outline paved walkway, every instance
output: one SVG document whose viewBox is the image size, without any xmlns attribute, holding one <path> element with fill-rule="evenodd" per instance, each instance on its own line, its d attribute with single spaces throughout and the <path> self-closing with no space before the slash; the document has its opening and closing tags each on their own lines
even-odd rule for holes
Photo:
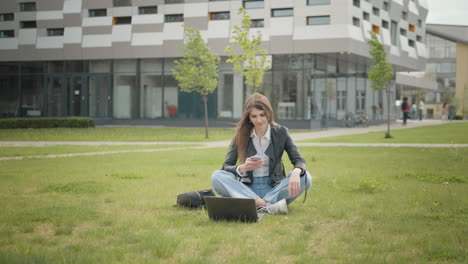
<svg viewBox="0 0 468 264">
<path fill-rule="evenodd" d="M 179 149 L 201 149 L 221 147 L 228 147 L 230 140 L 225 141 L 205 142 L 92 142 L 88 141 L 84 142 L 57 141 L 13 142 L 0 142 L 0 147 L 4 146 L 23 146 L 21 147 L 33 146 L 37 147 L 44 146 L 70 145 L 89 146 L 131 145 L 181 145 L 180 147 L 172 148 L 145 149 L 133 150 L 109 151 L 81 153 L 58 154 L 29 156 L 7 157 L 0 157 L 0 160 L 18 160 L 32 158 L 58 158 L 63 157 L 86 156 L 103 155 L 123 153 L 148 152 L 155 152 Z M 304 140 L 355 134 L 359 134 L 387 130 L 387 124 L 380 125 L 361 128 L 330 128 L 326 130 L 291 134 L 291 135 L 297 146 L 337 146 L 360 147 L 433 147 L 439 148 L 448 147 L 468 147 L 468 144 L 415 144 L 393 143 L 306 143 L 298 142 Z M 412 128 L 431 125 L 437 125 L 446 124 L 448 121 L 434 120 L 429 120 L 417 121 L 409 120 L 407 126 L 402 126 L 400 122 L 391 124 L 391 131 L 402 129 Z M 467 121 L 458 121 L 462 123 Z M 185 146 L 187 145 L 196 145 L 194 146 Z"/>
</svg>

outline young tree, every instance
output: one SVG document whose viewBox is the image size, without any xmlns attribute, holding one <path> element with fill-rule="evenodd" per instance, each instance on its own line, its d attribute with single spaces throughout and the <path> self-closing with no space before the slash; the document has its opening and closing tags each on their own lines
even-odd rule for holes
<svg viewBox="0 0 468 264">
<path fill-rule="evenodd" d="M 369 51 L 371 58 L 374 63 L 370 68 L 368 75 L 371 82 L 371 87 L 375 90 L 387 90 L 387 132 L 384 138 L 391 138 L 390 131 L 390 88 L 388 84 L 389 80 L 394 76 L 393 66 L 386 59 L 386 52 L 384 47 L 382 43 L 380 43 L 376 35 L 373 31 L 369 31 L 371 35 L 371 40 L 367 41 L 370 47 L 370 51 Z"/>
<path fill-rule="evenodd" d="M 242 7 L 238 9 L 238 14 L 242 14 L 243 18 L 241 26 L 237 25 L 234 26 L 232 41 L 233 39 L 232 45 L 240 47 L 241 51 L 238 55 L 232 46 L 226 47 L 225 52 L 230 58 L 226 61 L 234 64 L 234 70 L 240 72 L 245 79 L 245 84 L 252 86 L 256 93 L 262 85 L 264 72 L 269 70 L 271 62 L 267 58 L 266 54 L 267 54 L 266 50 L 260 48 L 262 36 L 259 30 L 257 34 L 249 36 L 251 25 L 250 17 Z"/>
<path fill-rule="evenodd" d="M 187 92 L 196 92 L 203 96 L 205 118 L 205 137 L 208 138 L 208 128 L 207 95 L 211 93 L 216 89 L 218 80 L 218 66 L 220 59 L 216 54 L 207 47 L 198 30 L 189 27 L 185 27 L 185 47 L 177 47 L 184 53 L 183 57 L 175 61 L 176 66 L 173 70 L 173 76 L 179 83 L 180 91 Z"/>
</svg>

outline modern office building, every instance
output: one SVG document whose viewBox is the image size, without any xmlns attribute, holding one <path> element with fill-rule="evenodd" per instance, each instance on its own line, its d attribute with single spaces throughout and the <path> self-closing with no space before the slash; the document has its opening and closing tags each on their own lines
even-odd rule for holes
<svg viewBox="0 0 468 264">
<path fill-rule="evenodd" d="M 200 96 L 180 91 L 171 71 L 175 60 L 182 55 L 177 46 L 183 45 L 184 25 L 198 29 L 211 49 L 222 58 L 219 68 L 218 88 L 209 98 L 209 113 L 211 119 L 234 120 L 240 117 L 244 98 L 251 90 L 242 84 L 242 79 L 225 60 L 224 49 L 230 42 L 233 26 L 240 24 L 242 18 L 237 11 L 241 6 L 247 10 L 252 20 L 252 33 L 261 32 L 263 40 L 262 46 L 272 58 L 272 69 L 265 74 L 263 90 L 273 103 L 281 122 L 304 128 L 320 126 L 325 119 L 329 125 L 338 124 L 347 112 L 365 112 L 372 117 L 373 109 L 380 108 L 386 111 L 386 93 L 372 90 L 366 76 L 371 63 L 367 41 L 370 30 L 375 31 L 388 50 L 388 59 L 397 71 L 424 71 L 427 54 L 425 43 L 427 7 L 426 0 L 188 0 L 3 0 L 0 6 L 0 117 L 91 116 L 102 122 L 146 120 L 181 119 L 200 118 L 203 114 Z M 391 82 L 391 105 L 395 99 L 395 82 Z M 392 115 L 396 116 L 395 108 L 391 106 Z"/>
</svg>

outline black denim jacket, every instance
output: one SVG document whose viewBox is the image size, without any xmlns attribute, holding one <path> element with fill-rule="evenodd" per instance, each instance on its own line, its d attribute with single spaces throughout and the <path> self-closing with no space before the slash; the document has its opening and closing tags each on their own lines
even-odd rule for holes
<svg viewBox="0 0 468 264">
<path fill-rule="evenodd" d="M 270 178 L 269 183 L 272 187 L 277 184 L 286 177 L 282 160 L 282 156 L 285 150 L 294 167 L 302 169 L 301 176 L 305 175 L 306 169 L 305 161 L 300 154 L 288 133 L 288 128 L 278 125 L 271 125 L 271 139 L 270 144 L 265 152 L 265 153 L 269 158 L 269 176 Z M 237 146 L 233 141 L 230 146 L 223 165 L 222 170 L 230 172 L 238 176 L 236 170 L 239 165 L 236 165 L 238 156 L 237 150 Z M 251 138 L 249 141 L 246 158 L 257 154 Z M 248 170 L 247 174 L 253 181 L 253 172 Z"/>
</svg>

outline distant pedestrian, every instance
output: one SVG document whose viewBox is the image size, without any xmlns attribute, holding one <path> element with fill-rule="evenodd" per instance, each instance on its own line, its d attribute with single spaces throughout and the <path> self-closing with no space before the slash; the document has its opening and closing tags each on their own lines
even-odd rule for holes
<svg viewBox="0 0 468 264">
<path fill-rule="evenodd" d="M 447 120 L 448 116 L 448 112 L 449 112 L 448 108 L 448 104 L 446 103 L 444 103 L 442 107 L 442 120 Z"/>
<path fill-rule="evenodd" d="M 378 109 L 376 105 L 374 104 L 372 107 L 373 120 L 376 120 L 377 118 L 377 109 Z"/>
<path fill-rule="evenodd" d="M 418 111 L 419 119 L 421 122 L 423 118 L 424 104 L 424 103 L 421 99 L 418 106 Z"/>
<path fill-rule="evenodd" d="M 384 113 L 382 103 L 379 103 L 378 109 L 379 111 L 379 119 L 383 119 L 383 115 Z"/>
<path fill-rule="evenodd" d="M 455 105 L 452 103 L 451 103 L 448 108 L 449 118 L 449 120 L 453 120 L 455 119 L 456 109 Z"/>
<path fill-rule="evenodd" d="M 413 100 L 411 107 L 410 114 L 411 112 L 410 116 L 411 114 L 411 119 L 414 120 L 416 119 L 416 113 L 417 107 L 414 101 Z"/>
<path fill-rule="evenodd" d="M 409 117 L 410 107 L 408 102 L 408 98 L 406 97 L 405 97 L 403 98 L 403 102 L 401 106 L 401 109 L 403 113 L 403 121 L 402 125 L 405 126 L 406 126 L 408 117 Z"/>
</svg>

